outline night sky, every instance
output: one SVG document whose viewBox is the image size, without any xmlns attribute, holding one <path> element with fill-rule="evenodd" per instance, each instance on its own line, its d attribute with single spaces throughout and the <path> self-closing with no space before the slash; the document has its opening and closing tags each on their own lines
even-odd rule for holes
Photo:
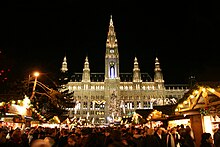
<svg viewBox="0 0 220 147">
<path fill-rule="evenodd" d="M 219 59 L 220 37 L 220 10 L 218 5 L 213 2 L 206 1 L 203 3 L 199 1 L 159 1 L 151 2 L 145 1 L 141 2 L 115 1 L 97 2 L 93 1 L 65 0 L 58 0 L 48 4 L 44 1 L 38 1 L 30 2 L 26 1 L 9 3 L 1 8 L 0 12 L 0 34 L 1 66 L 10 66 L 12 74 L 23 76 L 36 69 L 42 72 L 52 75 L 57 75 L 60 70 L 64 55 L 67 54 L 69 73 L 82 72 L 85 58 L 88 54 L 91 72 L 104 72 L 105 46 L 109 23 L 110 15 L 112 15 L 119 47 L 120 67 L 120 72 L 132 72 L 134 57 L 136 56 L 138 60 L 141 72 L 148 72 L 153 78 L 154 70 L 154 63 L 156 56 L 159 59 L 164 77 L 165 83 L 187 83 L 188 79 L 190 75 L 195 75 L 197 81 L 220 81 L 220 63 Z"/>
</svg>

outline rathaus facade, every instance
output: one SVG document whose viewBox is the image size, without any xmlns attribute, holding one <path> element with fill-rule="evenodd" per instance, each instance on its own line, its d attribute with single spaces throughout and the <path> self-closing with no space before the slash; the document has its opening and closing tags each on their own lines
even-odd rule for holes
<svg viewBox="0 0 220 147">
<path fill-rule="evenodd" d="M 180 98 L 181 98 L 188 89 L 187 85 L 166 85 L 164 82 L 163 76 L 159 61 L 156 56 L 155 61 L 154 77 L 152 79 L 149 74 L 145 73 L 141 73 L 139 67 L 138 60 L 135 56 L 134 60 L 133 71 L 130 73 L 120 73 L 119 64 L 119 53 L 118 44 L 111 15 L 109 26 L 109 30 L 107 34 L 106 48 L 105 59 L 105 73 L 94 73 L 90 72 L 89 63 L 88 57 L 85 57 L 84 67 L 81 73 L 75 73 L 69 78 L 63 76 L 62 80 L 67 81 L 62 87 L 64 88 L 60 90 L 69 90 L 69 92 L 74 91 L 74 99 L 76 100 L 76 104 L 74 108 L 69 108 L 70 112 L 69 116 L 84 119 L 88 119 L 94 122 L 107 122 L 112 119 L 117 119 L 118 117 L 125 116 L 132 113 L 137 109 L 152 109 L 154 105 L 161 105 L 174 104 Z M 64 76 L 68 72 L 66 55 L 62 64 L 61 72 Z"/>
</svg>

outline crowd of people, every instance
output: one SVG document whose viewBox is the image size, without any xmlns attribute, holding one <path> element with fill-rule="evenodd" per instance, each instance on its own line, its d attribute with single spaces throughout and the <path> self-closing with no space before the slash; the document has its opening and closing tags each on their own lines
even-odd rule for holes
<svg viewBox="0 0 220 147">
<path fill-rule="evenodd" d="M 154 147 L 195 147 L 194 139 L 191 128 L 188 126 L 182 125 L 168 129 L 161 127 L 155 127 L 154 129 L 146 127 L 138 128 L 134 126 L 128 127 L 124 126 L 114 127 L 96 127 L 92 128 L 86 127 L 77 127 L 70 130 L 66 128 L 61 129 L 57 128 L 46 128 L 39 126 L 40 127 L 27 128 L 23 130 L 16 128 L 15 130 L 11 130 L 4 126 L 5 127 L 0 128 L 0 147 L 147 147 L 145 146 Z M 210 133 L 202 133 L 201 147 L 212 147 L 213 143 L 212 137 Z M 214 135 L 220 141 L 220 136 Z"/>
</svg>

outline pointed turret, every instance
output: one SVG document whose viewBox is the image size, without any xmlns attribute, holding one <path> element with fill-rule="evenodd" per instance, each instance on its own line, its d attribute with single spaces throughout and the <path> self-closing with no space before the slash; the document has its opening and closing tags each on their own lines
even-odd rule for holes
<svg viewBox="0 0 220 147">
<path fill-rule="evenodd" d="M 89 65 L 88 58 L 87 55 L 85 60 L 83 72 L 82 82 L 90 82 L 90 70 Z"/>
<path fill-rule="evenodd" d="M 59 84 L 62 85 L 67 83 L 69 79 L 68 78 L 68 72 L 67 63 L 67 59 L 65 55 L 63 60 L 61 70 L 60 68 L 61 72 L 59 78 Z"/>
<path fill-rule="evenodd" d="M 137 59 L 135 56 L 134 62 L 133 75 L 133 82 L 141 82 L 141 78 L 140 71 Z"/>
<path fill-rule="evenodd" d="M 62 72 L 64 73 L 68 71 L 67 65 L 67 61 L 66 56 L 65 56 L 62 63 L 61 72 Z"/>
<path fill-rule="evenodd" d="M 155 66 L 154 73 L 155 71 L 154 79 L 154 83 L 155 81 L 157 85 L 158 83 L 158 89 L 160 89 L 164 88 L 164 83 L 162 71 L 160 67 L 160 64 L 158 59 L 156 56 L 155 62 Z"/>
</svg>

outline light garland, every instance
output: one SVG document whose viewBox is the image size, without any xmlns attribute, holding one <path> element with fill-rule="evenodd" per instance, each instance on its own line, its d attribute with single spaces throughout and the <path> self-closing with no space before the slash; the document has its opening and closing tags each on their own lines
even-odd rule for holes
<svg viewBox="0 0 220 147">
<path fill-rule="evenodd" d="M 93 100 L 92 102 L 96 103 L 97 104 L 103 104 L 101 103 L 105 104 L 106 101 L 105 100 L 99 101 Z"/>
</svg>

